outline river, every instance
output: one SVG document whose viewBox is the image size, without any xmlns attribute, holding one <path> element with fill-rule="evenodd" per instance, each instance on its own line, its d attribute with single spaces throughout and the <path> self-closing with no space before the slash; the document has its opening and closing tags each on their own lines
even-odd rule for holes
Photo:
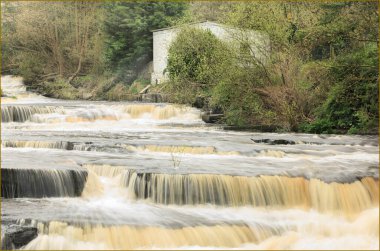
<svg viewBox="0 0 380 251">
<path fill-rule="evenodd" d="M 11 224 L 38 227 L 38 236 L 26 245 L 23 249 L 219 249 L 379 249 L 379 223 L 378 136 L 319 135 L 287 133 L 264 133 L 225 131 L 219 126 L 205 124 L 200 118 L 200 111 L 194 108 L 169 104 L 156 104 L 124 102 L 67 101 L 47 98 L 27 91 L 20 77 L 3 76 L 1 80 L 2 91 L 8 96 L 2 98 L 1 152 L 2 182 L 2 198 L 1 211 L 3 232 Z"/>
</svg>

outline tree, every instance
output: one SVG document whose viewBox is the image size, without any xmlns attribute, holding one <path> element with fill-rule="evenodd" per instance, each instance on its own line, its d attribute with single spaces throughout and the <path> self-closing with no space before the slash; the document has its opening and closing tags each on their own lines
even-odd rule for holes
<svg viewBox="0 0 380 251">
<path fill-rule="evenodd" d="M 226 68 L 225 67 L 228 63 L 229 58 L 228 47 L 214 35 L 209 31 L 188 27 L 184 27 L 178 34 L 176 38 L 171 45 L 169 49 L 168 62 L 167 71 L 171 80 L 171 88 L 176 92 L 181 93 L 180 97 L 177 97 L 177 101 L 194 103 L 197 96 L 209 98 L 212 90 L 224 76 Z"/>
<path fill-rule="evenodd" d="M 239 76 L 248 76 L 238 82 L 245 83 L 241 95 L 247 95 L 246 101 L 251 104 L 244 110 L 240 109 L 241 98 L 236 100 L 237 104 L 232 103 L 226 108 L 230 114 L 240 117 L 247 117 L 244 123 L 278 125 L 287 130 L 297 130 L 298 124 L 303 121 L 308 119 L 313 103 L 313 99 L 306 99 L 310 86 L 303 73 L 304 54 L 296 40 L 297 33 L 305 27 L 312 25 L 318 21 L 312 13 L 317 8 L 313 5 L 302 3 L 297 4 L 279 3 L 239 3 L 232 6 L 232 10 L 224 18 L 224 22 L 232 26 L 239 31 L 232 34 L 235 41 L 246 49 L 237 54 L 237 61 L 244 66 L 244 73 Z M 270 49 L 260 45 L 260 41 L 265 40 L 267 35 L 270 42 Z M 260 32 L 255 35 L 256 39 L 247 39 L 247 34 L 252 30 Z M 231 90 L 238 88 L 224 86 Z M 261 54 L 265 56 L 257 56 Z"/>
<path fill-rule="evenodd" d="M 26 83 L 32 83 L 41 82 L 58 77 L 65 79 L 70 83 L 80 74 L 89 73 L 101 63 L 102 36 L 98 22 L 102 14 L 102 9 L 98 3 L 74 2 L 76 3 L 64 2 L 45 3 L 39 2 L 23 2 L 12 5 L 13 11 L 4 13 L 5 19 L 12 18 L 12 22 L 13 26 L 3 32 L 5 38 L 4 45 L 7 48 L 5 58 L 12 54 L 12 67 L 16 73 L 24 77 Z"/>
<path fill-rule="evenodd" d="M 231 34 L 233 41 L 228 50 L 229 60 L 221 59 L 206 71 L 188 70 L 190 75 L 183 77 L 192 81 L 174 81 L 173 74 L 179 69 L 188 67 L 186 61 L 197 60 L 197 56 L 190 45 L 194 42 L 189 34 L 182 42 L 187 57 L 172 58 L 177 68 L 171 70 L 171 87 L 180 86 L 176 91 L 184 97 L 183 101 L 188 102 L 186 98 L 205 94 L 201 88 L 193 89 L 193 95 L 183 94 L 183 86 L 208 86 L 207 94 L 211 105 L 222 108 L 227 123 L 237 125 L 278 125 L 284 130 L 315 132 L 347 132 L 360 133 L 377 132 L 378 118 L 378 53 L 378 2 L 312 3 L 249 3 L 201 3 L 193 4 L 184 18 L 189 20 L 215 13 L 214 19 L 234 28 Z M 259 31 L 268 36 L 270 40 L 270 50 L 265 49 L 258 54 L 258 44 L 246 35 L 252 30 Z M 204 72 L 213 77 L 200 81 Z M 206 57 L 211 58 L 217 55 L 212 53 Z M 228 67 L 224 68 L 225 62 L 229 63 Z M 266 53 L 265 57 L 257 56 Z M 190 13 L 196 10 L 200 13 Z M 217 73 L 216 69 L 223 69 Z"/>
<path fill-rule="evenodd" d="M 115 2 L 106 4 L 106 11 L 107 15 L 105 21 L 105 29 L 107 37 L 106 42 L 106 56 L 108 64 L 111 70 L 118 74 L 119 78 L 130 84 L 134 79 L 139 69 L 152 59 L 153 55 L 153 37 L 152 30 L 169 26 L 173 24 L 183 13 L 187 5 L 186 3 L 176 2 Z"/>
<path fill-rule="evenodd" d="M 353 3 L 345 3 L 326 5 L 321 6 L 324 12 L 319 24 L 306 32 L 308 38 L 305 42 L 310 48 L 313 57 L 320 60 L 319 64 L 323 65 L 329 72 L 330 85 L 326 92 L 321 106 L 315 109 L 316 120 L 305 128 L 310 132 L 332 132 L 341 130 L 353 133 L 372 133 L 377 131 L 379 117 L 378 112 L 378 31 L 378 4 L 373 2 Z M 329 48 L 323 51 L 322 47 Z"/>
</svg>

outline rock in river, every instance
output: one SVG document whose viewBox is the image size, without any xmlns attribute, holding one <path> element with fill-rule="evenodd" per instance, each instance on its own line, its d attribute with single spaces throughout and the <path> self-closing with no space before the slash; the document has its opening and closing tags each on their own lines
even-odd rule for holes
<svg viewBox="0 0 380 251">
<path fill-rule="evenodd" d="M 37 237 L 38 233 L 37 232 L 37 228 L 28 226 L 11 225 L 7 228 L 3 234 L 1 242 L 1 249 L 6 250 L 17 249 L 27 244 L 32 240 Z"/>
</svg>

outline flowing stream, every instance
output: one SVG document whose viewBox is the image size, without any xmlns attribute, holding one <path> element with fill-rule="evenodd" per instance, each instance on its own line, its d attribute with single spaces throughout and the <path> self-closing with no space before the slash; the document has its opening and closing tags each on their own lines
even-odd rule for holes
<svg viewBox="0 0 380 251">
<path fill-rule="evenodd" d="M 2 185 L 2 231 L 12 224 L 38 227 L 38 236 L 22 249 L 217 249 L 379 249 L 379 160 L 378 136 L 317 135 L 286 133 L 281 134 L 226 131 L 217 126 L 204 124 L 200 117 L 200 111 L 194 108 L 169 104 L 157 104 L 122 102 L 69 101 L 50 99 L 27 91 L 20 78 L 4 75 L 1 80 L 2 91 L 8 96 L 2 98 L 1 151 Z"/>
</svg>

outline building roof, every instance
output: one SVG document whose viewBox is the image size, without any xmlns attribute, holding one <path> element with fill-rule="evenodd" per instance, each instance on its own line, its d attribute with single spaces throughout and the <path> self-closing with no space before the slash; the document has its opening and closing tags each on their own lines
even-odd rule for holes
<svg viewBox="0 0 380 251">
<path fill-rule="evenodd" d="M 241 29 L 227 25 L 214 22 L 206 20 L 205 20 L 203 21 L 202 21 L 187 23 L 173 26 L 159 29 L 152 30 L 150 31 L 154 33 L 157 32 L 166 31 L 164 30 L 178 29 L 178 28 L 190 25 L 203 24 L 207 23 L 213 25 L 221 27 L 225 29 L 234 30 L 238 30 L 252 33 L 252 32 L 256 34 L 257 35 L 265 36 L 265 37 L 269 38 L 268 34 L 258 30 L 245 29 Z"/>
<path fill-rule="evenodd" d="M 151 30 L 152 33 L 157 32 L 167 30 L 179 28 L 187 25 L 192 25 L 204 23 L 208 23 L 219 26 L 224 26 L 224 25 L 213 22 L 206 20 L 202 21 L 201 21 L 189 23 L 173 26 L 159 29 Z"/>
</svg>

